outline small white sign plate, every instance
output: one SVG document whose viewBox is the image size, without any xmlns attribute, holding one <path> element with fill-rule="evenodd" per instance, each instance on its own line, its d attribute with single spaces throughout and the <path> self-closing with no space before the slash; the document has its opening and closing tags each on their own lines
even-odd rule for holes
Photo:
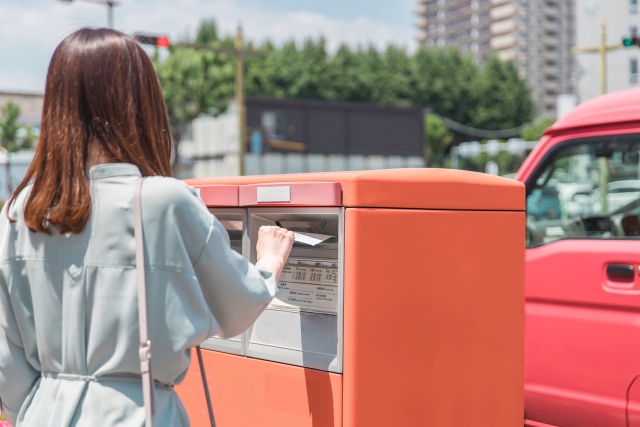
<svg viewBox="0 0 640 427">
<path fill-rule="evenodd" d="M 278 186 L 274 187 L 257 187 L 257 203 L 280 202 L 290 202 L 290 186 Z"/>
<path fill-rule="evenodd" d="M 195 188 L 195 190 L 197 194 L 197 196 L 201 198 L 201 188 L 197 187 L 199 188 Z"/>
</svg>

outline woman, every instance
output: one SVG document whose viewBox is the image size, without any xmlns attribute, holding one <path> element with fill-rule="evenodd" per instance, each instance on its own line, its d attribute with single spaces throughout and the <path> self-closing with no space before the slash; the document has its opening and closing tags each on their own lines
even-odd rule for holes
<svg viewBox="0 0 640 427">
<path fill-rule="evenodd" d="M 227 233 L 189 186 L 170 177 L 171 137 L 161 89 L 148 56 L 130 37 L 109 29 L 82 29 L 67 37 L 55 50 L 48 72 L 40 140 L 27 175 L 5 207 L 0 222 L 0 395 L 5 413 L 14 426 L 143 426 L 145 417 L 138 356 L 139 338 L 132 197 L 139 176 L 148 176 L 143 185 L 142 200 L 149 333 L 152 345 L 156 401 L 155 426 L 189 426 L 187 415 L 172 386 L 183 381 L 190 363 L 190 349 L 213 335 L 236 336 L 252 324 L 276 293 L 276 282 L 293 244 L 293 234 L 277 227 L 262 227 L 257 245 L 258 263 L 254 266 L 230 249 Z"/>
</svg>

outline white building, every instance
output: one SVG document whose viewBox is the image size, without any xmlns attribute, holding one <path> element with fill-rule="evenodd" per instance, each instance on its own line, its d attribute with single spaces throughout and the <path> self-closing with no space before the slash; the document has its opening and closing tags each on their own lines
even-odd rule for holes
<svg viewBox="0 0 640 427">
<path fill-rule="evenodd" d="M 604 19 L 607 30 L 607 44 L 620 43 L 623 37 L 637 34 L 640 23 L 640 15 L 638 11 L 638 0 L 576 0 L 576 45 L 580 47 L 587 46 L 596 46 L 600 44 L 600 23 Z M 607 55 L 607 92 L 612 92 L 638 86 L 638 62 L 640 58 L 640 49 L 636 46 L 609 51 Z M 601 88 L 600 57 L 599 53 L 582 53 L 576 55 L 576 66 L 575 75 L 577 82 L 577 94 L 580 102 L 593 98 L 601 94 Z"/>
</svg>

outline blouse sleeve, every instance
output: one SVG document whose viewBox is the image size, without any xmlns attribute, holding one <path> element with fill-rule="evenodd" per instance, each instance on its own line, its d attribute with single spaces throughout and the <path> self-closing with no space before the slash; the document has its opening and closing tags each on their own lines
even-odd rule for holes
<svg viewBox="0 0 640 427">
<path fill-rule="evenodd" d="M 233 337 L 245 331 L 258 317 L 277 293 L 277 285 L 274 272 L 263 269 L 259 269 L 231 248 L 227 231 L 215 217 L 211 216 L 208 235 L 204 248 L 194 266 L 195 272 L 201 286 L 206 301 L 222 332 L 214 331 L 224 338 Z"/>
<path fill-rule="evenodd" d="M 40 374 L 29 362 L 27 358 L 23 341 L 5 284 L 1 282 L 0 287 L 0 397 L 2 401 L 2 406 L 7 418 L 12 425 L 16 425 L 16 420 L 20 409 Z"/>
<path fill-rule="evenodd" d="M 143 198 L 142 197 L 144 226 L 157 232 L 145 233 L 145 242 L 152 264 L 162 263 L 176 265 L 190 264 L 199 283 L 205 301 L 215 321 L 211 321 L 210 335 L 217 335 L 226 338 L 235 336 L 243 332 L 253 323 L 266 307 L 277 292 L 277 283 L 273 272 L 259 269 L 231 248 L 228 233 L 220 222 L 212 215 L 193 189 L 181 182 L 172 178 L 153 177 L 145 180 Z"/>
</svg>

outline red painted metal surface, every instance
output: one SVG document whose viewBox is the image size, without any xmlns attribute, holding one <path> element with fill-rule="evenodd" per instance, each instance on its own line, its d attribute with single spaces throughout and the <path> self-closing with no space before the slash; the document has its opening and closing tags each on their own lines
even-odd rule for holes
<svg viewBox="0 0 640 427">
<path fill-rule="evenodd" d="M 200 196 L 207 207 L 233 207 L 238 206 L 239 194 L 239 190 L 237 185 L 194 185 L 192 186 L 200 191 Z"/>
<path fill-rule="evenodd" d="M 281 183 L 253 184 L 243 185 L 239 187 L 239 205 L 242 206 L 341 206 L 341 187 L 340 183 L 334 182 L 283 182 Z M 259 187 L 289 187 L 290 191 L 290 201 L 284 202 L 272 202 L 270 203 L 258 202 L 257 197 L 257 192 Z"/>
<path fill-rule="evenodd" d="M 628 390 L 627 395 L 627 414 L 628 422 L 627 427 L 640 427 L 640 375 L 633 379 L 633 381 Z"/>
<path fill-rule="evenodd" d="M 524 185 L 514 181 L 471 172 L 432 170 L 379 171 L 292 175 L 284 177 L 247 177 L 191 181 L 191 185 L 229 184 L 234 185 L 286 183 L 340 183 L 343 193 L 342 204 L 345 208 L 344 277 L 343 375 L 334 374 L 215 352 L 205 352 L 207 372 L 222 426 L 379 427 L 385 426 L 515 427 L 523 424 L 523 349 L 524 207 Z M 196 366 L 192 366 L 184 383 L 177 389 L 196 427 L 204 424 L 206 412 Z"/>
<path fill-rule="evenodd" d="M 217 426 L 248 427 L 252 426 L 269 427 L 342 427 L 342 375 L 222 353 L 202 349 L 203 357 Z M 199 368 L 193 351 L 193 360 L 185 380 L 175 388 L 189 415 L 192 427 L 210 427 L 208 412 Z"/>
<path fill-rule="evenodd" d="M 636 270 L 640 262 L 640 241 L 566 240 L 527 250 L 526 260 L 525 387 L 526 417 L 559 426 L 597 426 L 626 427 L 626 391 L 636 373 L 640 373 L 640 301 L 636 291 L 618 289 L 606 276 L 606 265 L 613 263 L 632 264 Z M 634 287 L 638 288 L 640 280 L 636 275 Z"/>
<path fill-rule="evenodd" d="M 525 298 L 526 302 L 525 338 L 525 424 L 532 427 L 543 426 L 584 427 L 594 426 L 621 427 L 640 427 L 640 343 L 640 280 L 637 275 L 632 283 L 611 282 L 606 274 L 606 265 L 614 263 L 630 264 L 637 270 L 640 265 L 640 240 L 597 240 L 581 239 L 559 241 L 526 250 Z M 556 146 L 576 139 L 640 133 L 640 90 L 635 89 L 608 95 L 583 103 L 549 129 L 518 172 L 515 178 L 525 183 L 548 152 Z"/>
<path fill-rule="evenodd" d="M 521 184 L 500 177 L 468 171 L 428 168 L 419 169 L 396 169 L 350 172 L 310 173 L 302 174 L 206 178 L 186 180 L 188 184 L 195 187 L 205 185 L 228 185 L 269 184 L 281 182 L 323 182 L 340 183 L 342 190 L 342 206 L 353 207 L 428 209 L 484 210 L 501 211 L 521 211 L 525 209 L 524 190 Z"/>
<path fill-rule="evenodd" d="M 204 350 L 203 354 L 217 420 L 220 426 L 303 427 L 385 427 L 389 426 L 514 427 L 522 425 L 523 401 L 523 278 L 524 212 L 441 211 L 350 208 L 346 210 L 345 228 L 344 361 L 342 375 Z M 193 363 L 183 383 L 176 388 L 195 427 L 207 427 L 208 418 L 198 366 Z M 393 223 L 394 232 L 378 234 L 369 231 L 387 228 Z"/>
<path fill-rule="evenodd" d="M 626 123 L 636 123 L 640 117 L 640 88 L 635 88 L 630 90 L 620 91 L 608 94 L 592 99 L 581 104 L 574 108 L 570 113 L 547 130 L 547 134 L 556 134 L 568 130 L 591 128 L 598 126 L 613 124 L 617 126 Z"/>
<path fill-rule="evenodd" d="M 525 419 L 524 427 L 558 427 L 549 424 L 543 423 Z"/>
<path fill-rule="evenodd" d="M 347 209 L 345 227 L 344 343 L 344 427 L 430 426 L 457 427 L 517 427 L 522 425 L 523 401 L 523 290 L 521 286 L 523 274 L 524 212 L 435 211 L 380 209 Z M 376 233 L 371 230 L 389 230 L 393 232 Z"/>
</svg>

